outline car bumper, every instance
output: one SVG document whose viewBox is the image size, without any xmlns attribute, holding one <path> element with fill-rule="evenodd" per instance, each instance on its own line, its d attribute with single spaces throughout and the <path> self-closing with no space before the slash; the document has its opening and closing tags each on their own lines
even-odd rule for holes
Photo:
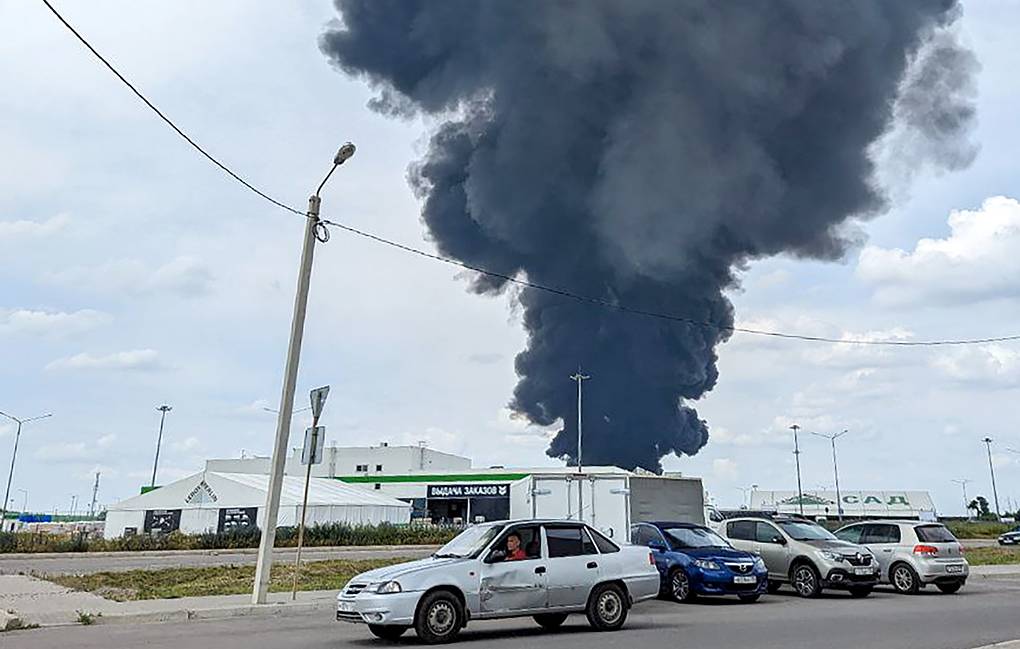
<svg viewBox="0 0 1020 649">
<path fill-rule="evenodd" d="M 632 603 L 650 599 L 657 597 L 660 591 L 660 576 L 657 571 L 646 574 L 627 577 L 623 579 Z"/>
<path fill-rule="evenodd" d="M 876 566 L 871 566 L 866 573 L 860 574 L 856 567 L 836 567 L 829 569 L 824 578 L 822 585 L 827 588 L 847 588 L 873 586 L 878 583 L 880 576 L 880 569 Z"/>
<path fill-rule="evenodd" d="M 692 575 L 691 586 L 694 592 L 701 595 L 761 594 L 767 591 L 767 573 L 740 575 L 738 577 L 753 577 L 754 581 L 750 583 L 735 583 L 734 578 L 738 576 L 728 571 L 715 571 L 695 570 Z"/>
<path fill-rule="evenodd" d="M 353 597 L 338 597 L 336 601 L 336 619 L 343 622 L 364 623 L 383 625 L 411 625 L 421 593 L 417 592 L 406 592 L 382 595 L 363 592 Z"/>
<path fill-rule="evenodd" d="M 963 561 L 945 562 L 919 562 L 916 569 L 922 582 L 927 583 L 952 582 L 957 581 L 966 580 L 969 575 L 969 565 L 964 559 Z"/>
<path fill-rule="evenodd" d="M 998 538 L 998 543 L 1001 545 L 1016 545 L 1020 544 L 1020 537 L 1014 536 L 1008 537 L 1002 536 Z"/>
</svg>

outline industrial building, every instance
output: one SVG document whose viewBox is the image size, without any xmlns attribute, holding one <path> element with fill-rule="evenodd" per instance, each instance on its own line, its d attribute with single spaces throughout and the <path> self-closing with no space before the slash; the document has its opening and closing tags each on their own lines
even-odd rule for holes
<svg viewBox="0 0 1020 649">
<path fill-rule="evenodd" d="M 268 474 L 219 473 L 207 470 L 113 505 L 107 511 L 104 537 L 111 538 L 136 534 L 163 534 L 178 531 L 191 534 L 209 532 L 224 532 L 256 525 L 261 527 L 268 486 Z M 333 522 L 344 522 L 354 524 L 407 524 L 410 520 L 411 506 L 407 503 L 363 488 L 327 478 L 312 478 L 309 485 L 306 524 L 311 525 Z M 278 526 L 295 526 L 299 520 L 304 486 L 303 477 L 287 476 L 283 480 Z"/>
<path fill-rule="evenodd" d="M 814 518 L 838 516 L 837 502 L 842 502 L 842 515 L 849 518 L 874 519 L 918 519 L 935 520 L 936 510 L 932 499 L 928 491 L 904 490 L 871 491 L 843 490 L 838 494 L 834 491 L 804 491 L 802 499 L 795 490 L 765 490 L 757 489 L 751 493 L 750 509 L 773 511 L 780 513 L 800 514 L 803 507 L 803 514 Z"/>
</svg>

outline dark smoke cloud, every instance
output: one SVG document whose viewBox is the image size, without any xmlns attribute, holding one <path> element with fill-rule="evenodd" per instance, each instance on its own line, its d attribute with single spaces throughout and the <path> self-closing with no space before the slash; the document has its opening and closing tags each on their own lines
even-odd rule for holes
<svg viewBox="0 0 1020 649">
<path fill-rule="evenodd" d="M 420 111 L 444 117 L 425 158 L 411 169 L 411 182 L 424 200 L 423 219 L 439 250 L 462 261 L 638 308 L 668 312 L 729 327 L 734 311 L 722 291 L 736 284 L 735 270 L 753 259 L 780 253 L 837 260 L 849 245 L 840 226 L 849 218 L 866 218 L 882 211 L 886 201 L 875 185 L 869 147 L 889 128 L 910 60 L 959 13 L 952 0 L 701 0 L 578 0 L 337 0 L 342 22 L 324 34 L 320 47 L 340 70 L 365 78 L 381 91 L 374 107 L 397 114 Z M 548 452 L 568 460 L 576 456 L 574 389 L 568 377 L 580 364 L 594 378 L 586 383 L 584 461 L 658 470 L 664 454 L 694 454 L 708 442 L 707 424 L 687 405 L 712 389 L 718 378 L 715 347 L 728 336 L 714 329 L 663 322 L 583 305 L 531 289 L 519 294 L 529 342 L 515 361 L 520 378 L 511 406 L 542 426 L 564 421 Z M 918 97 L 968 80 L 957 43 L 943 39 L 937 61 L 953 70 L 911 77 L 910 95 Z M 970 115 L 956 111 L 926 117 L 945 141 L 965 126 Z M 505 282 L 478 276 L 472 286 L 480 293 L 499 293 Z M 920 101 L 936 113 L 944 104 Z"/>
</svg>

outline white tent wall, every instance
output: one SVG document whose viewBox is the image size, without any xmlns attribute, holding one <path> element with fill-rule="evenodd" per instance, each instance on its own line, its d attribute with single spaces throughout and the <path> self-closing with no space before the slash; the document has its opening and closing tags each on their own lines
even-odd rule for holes
<svg viewBox="0 0 1020 649">
<path fill-rule="evenodd" d="M 186 509 L 182 510 L 180 527 L 180 531 L 186 534 L 197 534 L 217 531 L 219 519 L 219 507 L 214 508 L 208 508 Z"/>
<path fill-rule="evenodd" d="M 106 517 L 103 533 L 104 538 L 109 539 L 123 536 L 125 528 L 134 527 L 139 533 L 143 529 L 144 521 L 144 510 L 132 510 L 130 511 L 108 511 Z"/>
<path fill-rule="evenodd" d="M 343 522 L 350 525 L 378 525 L 382 523 L 399 524 L 407 524 L 410 519 L 410 512 L 408 508 L 385 506 L 352 507 L 343 506 L 310 505 L 306 517 L 306 525 L 310 527 L 319 524 L 326 524 L 336 522 Z M 296 520 L 300 521 L 300 504 L 293 509 Z"/>
</svg>

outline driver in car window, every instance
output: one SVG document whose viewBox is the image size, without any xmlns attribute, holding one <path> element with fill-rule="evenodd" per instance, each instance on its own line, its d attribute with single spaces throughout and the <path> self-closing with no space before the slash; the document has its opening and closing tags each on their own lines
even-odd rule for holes
<svg viewBox="0 0 1020 649">
<path fill-rule="evenodd" d="M 527 559 L 527 555 L 521 546 L 521 538 L 517 533 L 513 532 L 508 535 L 506 542 L 507 549 L 505 561 L 517 561 Z"/>
</svg>

